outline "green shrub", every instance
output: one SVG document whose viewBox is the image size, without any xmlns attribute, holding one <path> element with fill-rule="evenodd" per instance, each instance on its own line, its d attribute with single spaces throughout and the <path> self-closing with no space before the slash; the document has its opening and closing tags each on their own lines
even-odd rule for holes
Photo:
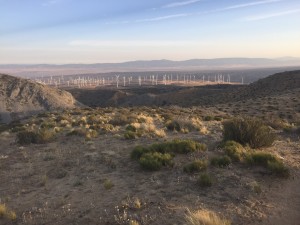
<svg viewBox="0 0 300 225">
<path fill-rule="evenodd" d="M 128 132 L 124 133 L 124 138 L 127 139 L 135 139 L 136 138 L 136 134 L 135 133 L 131 131 L 126 131 Z"/>
<path fill-rule="evenodd" d="M 172 165 L 173 162 L 171 161 L 175 153 L 181 154 L 185 154 L 187 153 L 206 149 L 206 145 L 194 141 L 188 140 L 173 140 L 173 141 L 161 143 L 156 143 L 149 146 L 148 147 L 136 146 L 131 153 L 131 158 L 138 160 L 143 168 L 151 170 L 156 170 L 160 169 L 163 165 Z"/>
<path fill-rule="evenodd" d="M 254 165 L 254 164 L 258 165 L 267 166 L 269 160 L 270 161 L 277 161 L 279 160 L 276 156 L 272 154 L 267 152 L 257 151 L 258 152 L 253 152 L 249 154 L 248 154 L 246 158 L 248 163 Z"/>
<path fill-rule="evenodd" d="M 216 121 L 222 121 L 223 119 L 223 118 L 219 116 L 215 116 L 214 119 Z"/>
<path fill-rule="evenodd" d="M 247 162 L 251 165 L 258 165 L 262 166 L 266 168 L 273 174 L 283 177 L 288 177 L 290 173 L 289 174 L 289 170 L 283 163 L 279 158 L 274 155 L 270 153 L 264 152 L 254 152 L 247 155 Z"/>
<path fill-rule="evenodd" d="M 201 187 L 208 187 L 212 186 L 213 182 L 213 181 L 210 175 L 206 173 L 202 174 L 201 174 L 198 179 L 197 182 Z"/>
<path fill-rule="evenodd" d="M 272 172 L 272 173 L 281 177 L 289 177 L 290 173 L 289 169 L 282 163 L 284 162 L 278 161 L 268 161 L 267 165 L 267 169 Z"/>
<path fill-rule="evenodd" d="M 207 145 L 203 144 L 190 140 L 182 140 L 176 139 L 170 142 L 164 143 L 162 145 L 170 152 L 182 154 L 186 154 L 191 152 L 200 151 L 205 151 L 207 147 L 205 146 Z"/>
<path fill-rule="evenodd" d="M 150 149 L 146 147 L 138 146 L 136 146 L 131 153 L 131 158 L 134 159 L 140 159 L 143 154 L 150 152 Z"/>
<path fill-rule="evenodd" d="M 137 128 L 136 127 L 132 125 L 128 125 L 126 128 L 126 131 L 137 132 Z"/>
<path fill-rule="evenodd" d="M 106 190 L 109 190 L 113 188 L 114 186 L 113 182 L 109 179 L 105 179 L 103 185 Z"/>
<path fill-rule="evenodd" d="M 205 160 L 195 160 L 195 161 L 185 166 L 183 170 L 188 173 L 199 172 L 207 169 L 207 161 Z"/>
<path fill-rule="evenodd" d="M 206 150 L 206 145 L 201 143 L 196 142 L 191 140 L 183 140 L 175 139 L 175 140 L 167 142 L 161 143 L 155 143 L 150 146 L 145 148 L 143 146 L 143 148 L 148 150 L 143 150 L 143 151 L 154 152 L 167 153 L 171 153 L 186 154 L 192 152 L 198 151 L 202 151 Z"/>
<path fill-rule="evenodd" d="M 253 148 L 258 148 L 271 146 L 275 140 L 275 135 L 268 126 L 265 125 L 261 120 L 250 118 L 238 118 L 230 120 L 223 123 L 224 127 L 224 141 L 233 140 L 243 145 L 247 145 L 247 144 Z"/>
<path fill-rule="evenodd" d="M 246 152 L 242 145 L 234 141 L 227 141 L 224 145 L 223 147 L 226 154 L 234 161 L 238 161 L 238 162 L 242 161 L 245 155 L 245 151 Z"/>
<path fill-rule="evenodd" d="M 225 167 L 229 165 L 230 165 L 231 161 L 230 156 L 229 158 L 226 154 L 226 156 L 217 157 L 213 157 L 211 160 L 211 165 L 219 167 Z"/>
<path fill-rule="evenodd" d="M 161 169 L 162 166 L 167 166 L 167 165 L 171 166 L 173 157 L 170 154 L 166 153 L 152 152 L 148 152 L 150 153 L 143 154 L 139 160 L 139 162 L 142 168 L 147 170 L 151 170 L 152 171 Z"/>
</svg>

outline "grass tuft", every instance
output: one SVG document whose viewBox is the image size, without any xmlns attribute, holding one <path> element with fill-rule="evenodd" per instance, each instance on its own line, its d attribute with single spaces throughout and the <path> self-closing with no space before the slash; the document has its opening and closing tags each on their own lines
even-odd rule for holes
<svg viewBox="0 0 300 225">
<path fill-rule="evenodd" d="M 186 219 L 187 225 L 230 225 L 231 223 L 229 220 L 222 218 L 214 212 L 209 210 L 199 210 L 192 212 L 189 209 L 185 217 Z"/>
<path fill-rule="evenodd" d="M 207 169 L 207 164 L 208 164 L 206 160 L 196 160 L 192 162 L 184 167 L 184 172 L 190 173 L 203 171 Z"/>
<path fill-rule="evenodd" d="M 211 165 L 218 167 L 226 167 L 230 165 L 231 161 L 230 157 L 226 155 L 227 156 L 213 157 L 211 160 Z"/>
<path fill-rule="evenodd" d="M 3 218 L 5 218 L 12 221 L 15 221 L 17 217 L 15 212 L 8 209 L 4 204 L 0 204 L 0 219 Z"/>
<path fill-rule="evenodd" d="M 213 183 L 213 181 L 210 175 L 206 173 L 202 174 L 201 174 L 198 179 L 197 182 L 199 186 L 204 187 L 211 187 Z"/>
</svg>

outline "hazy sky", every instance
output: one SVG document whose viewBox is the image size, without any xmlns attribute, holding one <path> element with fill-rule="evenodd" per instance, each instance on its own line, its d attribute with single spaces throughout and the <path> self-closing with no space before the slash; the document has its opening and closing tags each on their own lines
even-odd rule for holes
<svg viewBox="0 0 300 225">
<path fill-rule="evenodd" d="M 15 63 L 56 63 L 60 64 L 69 63 L 90 63 L 113 62 L 136 60 L 164 59 L 179 60 L 197 58 L 239 57 L 280 57 L 289 56 L 300 57 L 300 0 L 180 0 L 176 1 L 166 0 L 69 0 L 0 0 L 0 64 Z"/>
</svg>

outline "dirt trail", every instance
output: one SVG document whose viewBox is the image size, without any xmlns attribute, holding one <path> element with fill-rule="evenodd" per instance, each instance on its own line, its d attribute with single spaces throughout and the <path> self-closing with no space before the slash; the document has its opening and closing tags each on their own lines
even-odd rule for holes
<svg viewBox="0 0 300 225">
<path fill-rule="evenodd" d="M 300 170 L 298 169 L 288 181 L 284 182 L 277 188 L 274 191 L 270 196 L 272 196 L 272 200 L 276 199 L 274 210 L 265 225 L 300 225 Z"/>
</svg>

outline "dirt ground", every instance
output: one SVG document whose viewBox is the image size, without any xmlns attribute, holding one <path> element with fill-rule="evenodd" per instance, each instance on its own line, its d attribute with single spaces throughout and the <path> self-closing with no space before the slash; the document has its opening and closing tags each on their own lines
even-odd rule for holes
<svg viewBox="0 0 300 225">
<path fill-rule="evenodd" d="M 176 225 L 186 224 L 185 216 L 186 210 L 208 209 L 212 210 L 231 220 L 233 225 L 241 225 L 245 224 L 254 225 L 298 225 L 300 220 L 300 140 L 297 135 L 280 133 L 279 138 L 273 146 L 264 150 L 277 154 L 291 170 L 291 176 L 287 179 L 275 177 L 267 173 L 264 168 L 252 167 L 238 163 L 232 164 L 225 168 L 208 167 L 208 172 L 213 178 L 213 186 L 204 188 L 197 185 L 198 173 L 190 174 L 183 172 L 183 166 L 194 159 L 208 159 L 212 156 L 219 155 L 222 150 L 216 146 L 222 139 L 221 122 L 215 121 L 202 122 L 208 131 L 204 135 L 196 131 L 185 133 L 167 131 L 165 137 L 142 137 L 131 140 L 124 139 L 122 129 L 118 132 L 102 134 L 88 141 L 84 137 L 60 135 L 52 142 L 45 144 L 32 144 L 23 146 L 16 143 L 16 133 L 3 132 L 0 137 L 0 203 L 4 204 L 10 209 L 16 212 L 17 218 L 15 222 L 0 217 L 0 224 L 58 224 L 129 224 L 128 219 L 133 219 L 144 225 Z M 174 159 L 175 165 L 171 168 L 167 167 L 155 172 L 143 171 L 137 162 L 130 158 L 130 154 L 133 148 L 138 145 L 146 146 L 156 142 L 176 139 L 190 139 L 206 144 L 209 149 L 205 152 L 198 152 L 185 155 L 177 155 Z"/>
</svg>

